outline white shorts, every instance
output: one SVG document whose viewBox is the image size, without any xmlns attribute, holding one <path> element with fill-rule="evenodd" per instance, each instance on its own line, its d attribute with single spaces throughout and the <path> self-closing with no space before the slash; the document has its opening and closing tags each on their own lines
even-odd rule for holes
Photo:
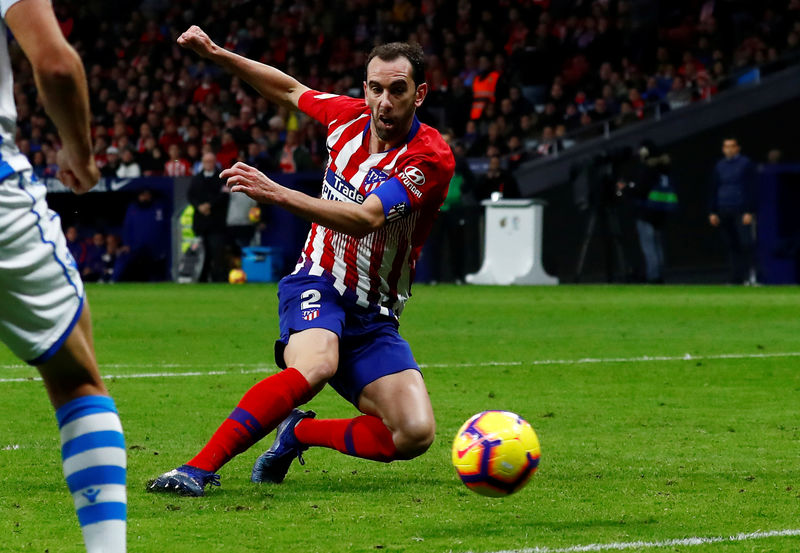
<svg viewBox="0 0 800 553">
<path fill-rule="evenodd" d="M 29 171 L 15 173 L 0 181 L 0 338 L 17 356 L 33 365 L 44 363 L 58 351 L 79 319 L 83 307 L 84 289 L 77 266 L 68 249 L 58 215 L 49 209 L 45 201 L 46 189 Z"/>
</svg>

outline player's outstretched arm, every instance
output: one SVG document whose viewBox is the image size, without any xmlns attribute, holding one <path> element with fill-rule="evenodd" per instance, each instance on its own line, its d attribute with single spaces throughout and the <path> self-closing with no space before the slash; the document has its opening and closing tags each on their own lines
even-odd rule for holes
<svg viewBox="0 0 800 553">
<path fill-rule="evenodd" d="M 76 193 L 88 192 L 98 181 L 100 176 L 93 157 L 90 130 L 90 114 L 86 78 L 82 63 L 78 55 L 65 39 L 59 27 L 49 0 L 24 0 L 11 6 L 6 13 L 5 20 L 32 66 L 39 95 L 46 111 L 58 129 L 63 145 L 58 155 L 59 179 Z"/>
<path fill-rule="evenodd" d="M 309 89 L 292 77 L 273 67 L 246 58 L 223 48 L 214 43 L 200 27 L 192 26 L 177 39 L 177 43 L 182 47 L 190 49 L 202 57 L 208 59 L 248 83 L 262 96 L 270 101 L 283 106 L 297 108 L 300 96 Z"/>
<path fill-rule="evenodd" d="M 242 162 L 238 162 L 232 167 L 221 172 L 220 177 L 226 180 L 231 192 L 242 192 L 257 202 L 277 205 L 296 215 L 329 228 L 357 238 L 361 238 L 383 226 L 385 222 L 384 210 L 380 199 L 374 195 L 368 196 L 363 204 L 348 203 L 311 197 L 303 193 L 285 187 L 277 183 L 256 169 Z"/>
</svg>

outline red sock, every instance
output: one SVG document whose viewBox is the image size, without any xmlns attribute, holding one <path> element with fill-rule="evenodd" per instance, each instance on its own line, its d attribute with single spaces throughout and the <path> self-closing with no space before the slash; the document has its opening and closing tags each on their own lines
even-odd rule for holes
<svg viewBox="0 0 800 553">
<path fill-rule="evenodd" d="M 257 383 L 247 391 L 234 410 L 213 435 L 204 448 L 186 464 L 205 470 L 215 472 L 232 458 L 247 449 L 270 432 L 289 415 L 293 408 L 304 403 L 310 399 L 310 390 L 308 382 L 300 372 L 293 368 L 288 368 Z"/>
<path fill-rule="evenodd" d="M 337 419 L 319 420 L 308 418 L 301 420 L 295 428 L 295 435 L 301 443 L 311 446 L 321 446 L 331 448 L 352 456 L 383 462 L 390 462 L 396 458 L 396 451 L 391 432 L 378 417 L 365 415 L 350 419 Z"/>
</svg>

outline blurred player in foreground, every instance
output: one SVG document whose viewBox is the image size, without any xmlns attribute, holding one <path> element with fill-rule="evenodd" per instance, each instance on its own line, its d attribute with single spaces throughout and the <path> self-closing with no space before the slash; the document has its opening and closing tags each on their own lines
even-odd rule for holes
<svg viewBox="0 0 800 553">
<path fill-rule="evenodd" d="M 95 358 L 89 310 L 76 263 L 69 253 L 58 215 L 48 209 L 45 199 L 46 187 L 36 180 L 27 159 L 15 147 L 16 121 L 11 67 L 6 36 L 7 24 L 31 64 L 42 103 L 58 129 L 64 148 L 58 152 L 59 179 L 76 193 L 88 192 L 100 178 L 92 155 L 87 87 L 82 61 L 63 37 L 49 0 L 0 0 L 0 163 L 0 338 L 16 355 L 39 369 L 55 411 L 60 430 L 64 477 L 74 500 L 87 551 L 113 553 L 126 551 L 126 452 L 118 413 L 100 377 Z"/>
<path fill-rule="evenodd" d="M 276 362 L 284 370 L 257 383 L 246 394 L 203 449 L 186 464 L 157 478 L 149 489 L 201 496 L 207 483 L 218 485 L 217 469 L 278 427 L 273 446 L 257 459 L 250 478 L 255 482 L 282 482 L 293 459 L 311 446 L 328 447 L 353 456 L 384 462 L 413 458 L 427 451 L 435 436 L 434 416 L 423 378 L 407 342 L 399 336 L 397 319 L 410 295 L 415 263 L 447 191 L 455 167 L 452 153 L 436 130 L 420 123 L 414 114 L 429 91 L 424 81 L 424 55 L 420 48 L 400 42 L 375 47 L 367 60 L 364 100 L 313 91 L 277 69 L 246 59 L 216 46 L 200 28 L 193 26 L 178 39 L 179 44 L 214 62 L 250 84 L 266 99 L 290 108 L 298 108 L 327 127 L 328 163 L 320 199 L 282 187 L 251 166 L 239 163 L 221 173 L 232 192 L 243 192 L 258 202 L 276 204 L 313 223 L 296 269 L 279 283 L 280 338 L 275 347 Z M 353 419 L 317 420 L 314 412 L 297 410 L 328 383 L 364 414 Z"/>
</svg>

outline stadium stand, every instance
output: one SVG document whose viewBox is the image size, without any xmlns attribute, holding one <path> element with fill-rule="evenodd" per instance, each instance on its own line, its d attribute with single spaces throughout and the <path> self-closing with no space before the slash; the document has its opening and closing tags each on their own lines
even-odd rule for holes
<svg viewBox="0 0 800 553">
<path fill-rule="evenodd" d="M 98 163 L 108 163 L 108 151 L 132 149 L 144 175 L 159 175 L 196 165 L 204 149 L 213 149 L 223 167 L 232 164 L 239 155 L 257 157 L 264 168 L 279 171 L 287 134 L 304 146 L 317 168 L 326 161 L 315 123 L 267 104 L 245 85 L 175 47 L 175 37 L 190 24 L 201 24 L 217 42 L 242 54 L 280 67 L 316 89 L 359 96 L 365 55 L 374 43 L 395 40 L 419 41 L 429 56 L 428 79 L 432 90 L 420 117 L 468 144 L 471 157 L 508 156 L 510 142 L 524 144 L 524 155 L 517 153 L 514 162 L 551 155 L 574 144 L 630 125 L 655 114 L 710 100 L 721 90 L 759 78 L 759 67 L 793 64 L 800 55 L 800 1 L 762 2 L 757 10 L 745 2 L 711 2 L 692 0 L 673 2 L 509 0 L 486 4 L 467 0 L 338 1 L 340 10 L 324 10 L 322 2 L 169 2 L 149 0 L 89 6 L 76 2 L 60 2 L 57 9 L 63 32 L 82 54 L 90 83 Z M 16 98 L 21 120 L 19 142 L 42 174 L 53 171 L 51 152 L 59 143 L 35 96 L 31 71 L 22 63 L 17 72 Z M 166 158 L 171 145 L 178 145 L 177 164 Z"/>
<path fill-rule="evenodd" d="M 730 111 L 719 92 L 742 87 L 800 62 L 800 0 L 765 0 L 755 7 L 752 2 L 692 0 L 500 0 L 492 3 L 466 0 L 344 0 L 334 2 L 336 9 L 320 0 L 297 2 L 124 0 L 110 4 L 66 1 L 56 7 L 62 30 L 84 59 L 90 88 L 96 159 L 108 177 L 196 175 L 203 153 L 214 152 L 222 169 L 241 159 L 269 173 L 320 171 L 327 157 L 320 125 L 306 117 L 269 104 L 245 84 L 177 47 L 174 39 L 191 24 L 201 25 L 216 42 L 241 54 L 281 68 L 316 90 L 361 96 L 364 61 L 373 44 L 396 40 L 418 41 L 428 56 L 427 80 L 431 90 L 418 116 L 437 127 L 464 156 L 464 171 L 474 173 L 475 183 L 483 183 L 492 158 L 517 177 L 519 192 L 527 197 L 565 178 L 593 144 L 606 149 L 638 128 L 645 134 L 670 111 L 687 115 L 670 119 L 675 129 L 706 104 Z M 36 97 L 32 73 L 20 53 L 11 48 L 16 70 L 15 95 L 20 118 L 18 143 L 42 178 L 55 176 L 58 138 Z M 460 192 L 479 200 L 490 192 L 478 186 Z"/>
</svg>

